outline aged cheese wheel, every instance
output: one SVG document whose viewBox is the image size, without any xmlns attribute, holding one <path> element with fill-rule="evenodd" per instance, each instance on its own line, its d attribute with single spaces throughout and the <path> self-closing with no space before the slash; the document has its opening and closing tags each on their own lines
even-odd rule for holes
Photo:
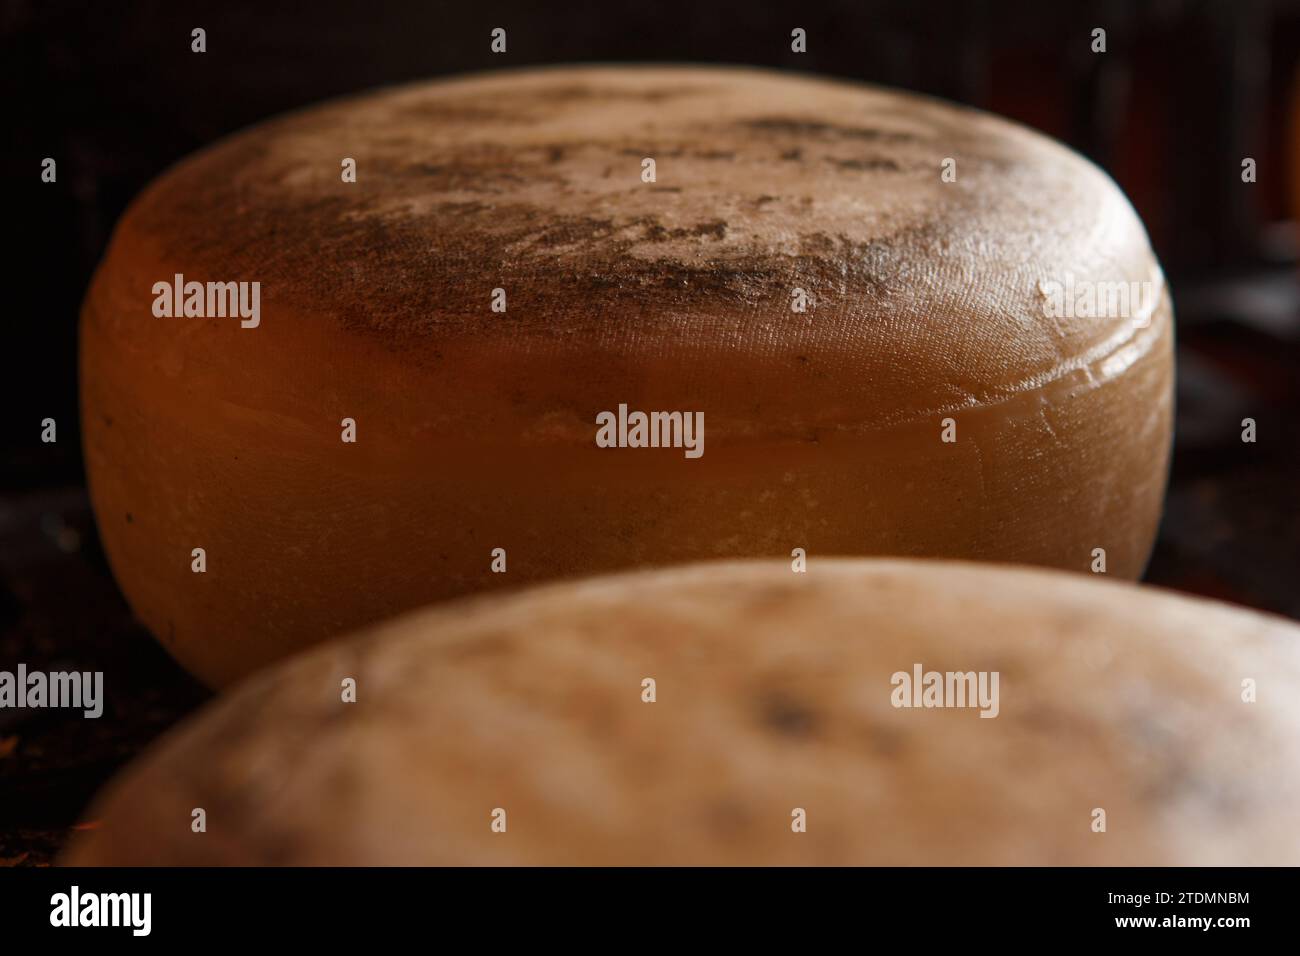
<svg viewBox="0 0 1300 956">
<path fill-rule="evenodd" d="M 1105 174 L 1058 144 L 1003 120 L 915 96 L 751 70 L 590 68 L 516 72 L 401 88 L 296 113 L 227 139 L 171 169 L 137 199 L 120 223 L 83 308 L 82 376 L 85 446 L 94 503 L 111 565 L 138 615 L 186 667 L 217 685 L 309 643 L 434 600 L 495 586 L 694 559 L 807 554 L 947 556 L 1089 570 L 1101 549 L 1110 575 L 1139 576 L 1159 518 L 1170 439 L 1172 318 L 1160 273 L 1132 207 Z M 682 412 L 664 447 L 637 447 L 636 413 Z M 602 412 L 625 419 L 625 447 L 601 447 Z M 684 433 L 702 415 L 702 448 Z"/>
<path fill-rule="evenodd" d="M 99 822 L 70 853 L 75 864 L 1300 864 L 1300 629 L 1280 619 L 1166 592 L 1064 572 L 928 560 L 824 559 L 798 575 L 783 561 L 721 562 L 548 585 L 508 598 L 477 597 L 405 616 L 268 669 L 229 691 L 127 770 L 89 812 Z M 942 703 L 961 703 L 946 674 L 972 674 L 965 706 L 934 707 L 900 695 L 917 670 L 944 676 Z M 195 807 L 205 808 L 207 833 L 190 832 Z M 355 703 L 341 702 L 347 678 L 355 680 Z"/>
</svg>

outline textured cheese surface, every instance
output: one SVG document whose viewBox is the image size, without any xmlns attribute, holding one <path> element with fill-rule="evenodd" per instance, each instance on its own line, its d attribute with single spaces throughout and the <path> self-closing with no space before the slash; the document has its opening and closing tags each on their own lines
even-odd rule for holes
<svg viewBox="0 0 1300 956">
<path fill-rule="evenodd" d="M 785 561 L 720 563 L 551 585 L 506 600 L 482 597 L 406 616 L 264 671 L 213 703 L 127 770 L 89 812 L 100 826 L 81 835 L 67 862 L 82 864 L 791 864 L 1185 865 L 1300 864 L 1300 630 L 1292 623 L 1212 602 L 1061 572 L 947 562 L 825 559 L 794 575 Z M 892 675 L 924 670 L 999 673 L 997 717 L 981 718 L 976 708 L 895 708 Z M 190 833 L 192 807 L 206 808 L 208 832 Z M 342 681 L 356 680 L 356 703 L 340 703 Z M 796 808 L 806 811 L 806 833 L 790 829 Z M 506 812 L 506 832 L 490 828 L 497 808 Z M 644 679 L 655 680 L 655 702 L 643 702 Z M 1258 687 L 1255 703 L 1242 700 L 1247 678 Z M 1097 809 L 1105 810 L 1105 832 L 1093 832 Z"/>
<path fill-rule="evenodd" d="M 819 554 L 905 554 L 1022 562 L 1086 571 L 1103 548 L 1111 575 L 1138 577 L 1156 532 L 1166 473 L 1172 413 L 1172 317 L 1159 268 L 1129 202 L 1101 171 L 1055 142 L 998 118 L 919 97 L 838 82 L 731 68 L 584 68 L 519 71 L 397 88 L 297 112 L 224 140 L 171 169 L 136 200 L 120 224 L 83 309 L 83 420 L 92 494 L 110 561 L 135 610 L 185 666 L 217 685 L 310 642 L 443 597 L 561 577 L 705 558 Z M 704 457 L 689 462 L 679 450 L 596 448 L 595 416 L 625 403 L 634 410 L 702 412 L 706 425 Z M 178 274 L 192 281 L 260 281 L 262 322 L 153 316 L 153 284 Z M 1063 282 L 1150 282 L 1157 298 L 1142 314 L 1099 318 L 1049 316 L 1044 289 Z M 489 554 L 500 546 L 510 554 L 508 574 L 491 574 Z M 206 549 L 208 572 L 190 573 L 193 548 Z M 340 442 L 342 418 L 356 420 L 357 443 Z M 506 290 L 507 312 L 490 311 L 492 289 Z M 356 159 L 357 182 L 341 181 L 342 159 Z M 794 289 L 810 296 L 808 312 L 791 311 Z M 656 182 L 641 181 L 643 158 L 656 159 Z M 957 442 L 941 443 L 942 420 L 951 417 Z M 940 178 L 946 159 L 955 161 L 956 182 Z"/>
<path fill-rule="evenodd" d="M 637 365 L 646 346 L 682 365 L 674 397 L 706 403 L 731 379 L 713 380 L 713 365 L 746 357 L 804 401 L 769 399 L 782 416 L 745 423 L 767 433 L 786 420 L 803 427 L 878 424 L 991 403 L 1055 382 L 1094 383 L 1124 369 L 1110 360 L 1128 346 L 1147 353 L 1164 329 L 1088 319 L 1045 319 L 1041 283 L 1074 276 L 1101 281 L 1163 281 L 1130 204 L 1103 172 L 1052 140 L 995 117 L 916 96 L 829 81 L 734 69 L 581 69 L 532 71 L 408 87 L 312 109 L 255 128 L 185 162 L 145 195 L 129 224 L 149 234 L 160 257 L 197 273 L 262 280 L 269 306 L 364 334 L 421 362 L 438 363 L 438 348 L 460 346 L 517 354 L 516 360 L 563 363 L 567 352 L 607 351 Z M 546 413 L 572 412 L 577 430 L 588 437 L 587 380 Z M 486 311 L 489 291 L 500 285 L 513 295 L 506 319 Z M 791 313 L 790 292 L 798 286 L 812 295 L 810 312 Z M 358 183 L 342 183 L 337 156 L 357 159 Z M 657 183 L 640 181 L 642 157 L 656 159 Z M 940 181 L 941 162 L 956 160 L 957 182 Z"/>
</svg>

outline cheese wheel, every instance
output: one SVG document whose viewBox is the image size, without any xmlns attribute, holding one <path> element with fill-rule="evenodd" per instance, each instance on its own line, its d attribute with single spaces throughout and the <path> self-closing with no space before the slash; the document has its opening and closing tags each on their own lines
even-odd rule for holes
<svg viewBox="0 0 1300 956">
<path fill-rule="evenodd" d="M 402 617 L 273 667 L 226 693 L 126 771 L 89 813 L 100 822 L 69 854 L 73 864 L 932 864 L 1300 864 L 1300 629 L 1286 621 L 1204 600 L 1064 572 L 926 560 L 824 559 L 798 575 L 783 561 L 724 562 L 555 584 L 508 598 L 479 597 Z M 191 833 L 191 809 L 206 809 L 207 833 Z M 942 696 L 927 698 L 931 672 L 943 675 Z M 347 678 L 355 680 L 355 703 L 340 701 Z"/>
<path fill-rule="evenodd" d="M 123 216 L 83 307 L 81 355 L 85 449 L 94 504 L 110 563 L 137 614 L 189 670 L 218 686 L 306 644 L 441 598 L 553 578 L 713 557 L 898 554 L 1006 561 L 1138 577 L 1154 540 L 1165 482 L 1171 423 L 1171 311 L 1140 220 L 1112 181 L 1082 158 L 1032 131 L 975 111 L 869 87 L 742 69 L 589 68 L 524 71 L 410 86 L 325 105 L 259 126 L 198 153 L 154 182 Z M 639 447 L 638 414 L 678 413 L 652 422 L 665 447 Z"/>
</svg>

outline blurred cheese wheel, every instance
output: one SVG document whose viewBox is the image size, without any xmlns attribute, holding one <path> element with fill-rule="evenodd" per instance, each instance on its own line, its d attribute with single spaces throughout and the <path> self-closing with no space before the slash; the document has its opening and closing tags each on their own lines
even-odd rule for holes
<svg viewBox="0 0 1300 956">
<path fill-rule="evenodd" d="M 915 96 L 751 70 L 590 68 L 524 71 L 396 89 L 299 112 L 232 137 L 181 163 L 150 186 L 123 217 L 83 307 L 82 376 L 85 447 L 94 504 L 111 564 L 136 612 L 186 667 L 217 685 L 315 640 L 442 598 L 495 586 L 700 558 L 808 554 L 949 556 L 1088 569 L 1102 548 L 1110 575 L 1139 576 L 1158 525 L 1171 422 L 1171 313 L 1158 268 L 1132 207 L 1105 174 L 1062 146 L 1003 120 Z M 678 448 L 597 447 L 597 418 L 620 409 L 704 414 L 703 456 Z M 177 274 L 183 282 L 260 282 L 258 320 L 153 314 L 176 306 Z M 1081 289 L 1119 282 L 1149 284 L 1152 307 L 1115 317 L 1088 316 Z M 507 573 L 491 571 L 493 549 L 505 549 Z M 356 442 L 343 442 L 343 419 L 354 421 Z"/>
<path fill-rule="evenodd" d="M 554 584 L 501 600 L 481 597 L 409 615 L 272 667 L 224 694 L 123 773 L 89 812 L 100 824 L 70 850 L 73 864 L 1297 864 L 1300 849 L 1300 628 L 1279 619 L 1161 591 L 1055 571 L 921 560 L 825 559 L 797 575 L 782 561 L 716 563 Z M 972 675 L 979 707 L 895 707 L 903 674 L 943 672 Z M 205 809 L 207 832 L 191 833 L 191 811 Z M 346 679 L 355 680 L 355 703 L 340 700 Z"/>
</svg>

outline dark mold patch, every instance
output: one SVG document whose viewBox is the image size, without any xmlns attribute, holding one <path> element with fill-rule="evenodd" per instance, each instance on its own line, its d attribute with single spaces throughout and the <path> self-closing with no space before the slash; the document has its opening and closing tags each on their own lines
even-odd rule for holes
<svg viewBox="0 0 1300 956">
<path fill-rule="evenodd" d="M 899 172 L 902 168 L 895 160 L 885 158 L 874 157 L 872 158 L 852 158 L 848 159 L 832 158 L 827 158 L 827 162 L 841 169 L 848 171 L 880 171 Z"/>
<path fill-rule="evenodd" d="M 511 289 L 510 330 L 530 337 L 579 341 L 583 332 L 608 337 L 611 323 L 690 327 L 725 316 L 739 328 L 773 321 L 796 284 L 818 297 L 854 295 L 858 302 L 889 293 L 903 264 L 930 252 L 936 212 L 925 209 L 869 240 L 816 231 L 811 197 L 782 193 L 753 196 L 743 187 L 658 184 L 653 190 L 679 196 L 673 206 L 693 213 L 693 224 L 646 215 L 644 206 L 621 217 L 608 189 L 597 186 L 608 155 L 644 156 L 628 136 L 601 144 L 557 134 L 523 148 L 512 148 L 508 122 L 490 132 L 498 139 L 419 148 L 390 124 L 403 107 L 378 115 L 369 145 L 393 141 L 366 160 L 365 189 L 327 181 L 299 182 L 304 147 L 296 136 L 319 137 L 321 118 L 305 114 L 235 138 L 193 157 L 156 182 L 131 211 L 118 240 L 160 249 L 163 266 L 190 273 L 261 280 L 264 310 L 281 309 L 367 335 L 396 350 L 425 349 L 411 361 L 428 360 L 447 340 L 501 338 L 488 318 L 484 280 Z M 680 152 L 722 160 L 738 155 L 756 163 L 778 154 L 802 162 L 806 152 L 794 143 L 772 144 L 766 137 L 804 135 L 842 143 L 912 139 L 910 134 L 796 118 L 764 117 L 730 123 L 712 148 L 673 144 Z M 658 101 L 703 87 L 676 91 L 610 91 L 608 97 Z M 893 170 L 894 160 L 870 157 L 835 161 Z M 569 99 L 597 98 L 603 92 L 583 85 L 568 87 Z M 532 87 L 529 96 L 554 96 L 561 86 Z M 951 233 L 954 208 L 946 207 L 943 235 Z M 522 108 L 514 96 L 501 96 L 502 108 Z M 457 99 L 471 113 L 475 103 Z"/>
<path fill-rule="evenodd" d="M 780 693 L 765 696 L 761 704 L 761 718 L 765 727 L 783 736 L 801 738 L 809 737 L 815 732 L 817 724 L 816 716 L 810 708 L 792 698 Z"/>
<path fill-rule="evenodd" d="M 849 139 L 876 142 L 913 142 L 918 138 L 909 132 L 883 130 L 875 128 L 847 126 L 812 120 L 784 117 L 765 117 L 742 121 L 739 125 L 748 130 L 766 134 L 823 139 Z"/>
<path fill-rule="evenodd" d="M 615 102 L 623 101 L 653 103 L 660 103 L 673 99 L 709 93 L 710 87 L 701 85 L 671 87 L 631 88 L 620 86 L 597 86 L 572 84 L 563 86 L 539 84 L 533 87 L 510 93 L 509 98 L 513 101 L 525 100 L 541 102 L 551 106 L 558 103 L 602 101 Z"/>
<path fill-rule="evenodd" d="M 658 242 L 688 238 L 711 238 L 720 240 L 726 238 L 728 227 L 724 221 L 712 221 L 685 228 L 678 228 L 668 229 L 658 222 L 652 222 L 647 224 L 644 229 L 643 238 L 649 241 Z"/>
</svg>

